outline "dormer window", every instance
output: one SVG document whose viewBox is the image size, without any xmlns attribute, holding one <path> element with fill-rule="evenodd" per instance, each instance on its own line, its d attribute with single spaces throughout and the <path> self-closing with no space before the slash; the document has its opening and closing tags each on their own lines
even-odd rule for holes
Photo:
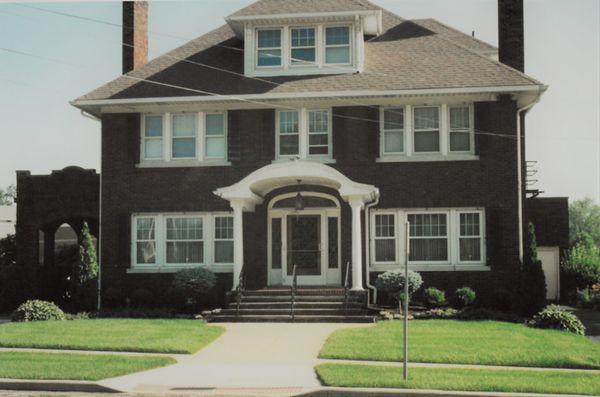
<svg viewBox="0 0 600 397">
<path fill-rule="evenodd" d="M 315 64 L 316 60 L 316 32 L 315 28 L 291 28 L 291 53 L 290 57 L 292 65 L 298 65 Z"/>
<path fill-rule="evenodd" d="M 282 51 L 281 46 L 281 29 L 266 29 L 257 31 L 257 66 L 262 67 L 280 67 L 282 64 L 282 59 L 281 55 Z"/>
<path fill-rule="evenodd" d="M 328 27 L 325 30 L 325 64 L 349 64 L 351 58 L 350 56 L 351 52 L 350 41 L 350 28 L 348 26 Z"/>
</svg>

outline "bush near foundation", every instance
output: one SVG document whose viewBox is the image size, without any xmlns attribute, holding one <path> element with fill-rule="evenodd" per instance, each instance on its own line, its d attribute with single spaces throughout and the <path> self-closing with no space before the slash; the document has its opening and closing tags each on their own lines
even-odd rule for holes
<svg viewBox="0 0 600 397">
<path fill-rule="evenodd" d="M 585 327 L 577 317 L 571 313 L 555 305 L 550 305 L 533 317 L 529 324 L 534 327 L 541 328 L 556 329 L 571 332 L 580 335 L 585 335 Z"/>
<path fill-rule="evenodd" d="M 66 315 L 62 310 L 52 302 L 37 300 L 31 300 L 24 303 L 17 308 L 12 315 L 12 321 L 19 322 L 39 321 L 58 320 L 66 320 Z"/>
</svg>

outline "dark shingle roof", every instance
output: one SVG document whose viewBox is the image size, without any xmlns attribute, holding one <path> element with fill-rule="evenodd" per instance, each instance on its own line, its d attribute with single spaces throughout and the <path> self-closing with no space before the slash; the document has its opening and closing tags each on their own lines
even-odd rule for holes
<svg viewBox="0 0 600 397">
<path fill-rule="evenodd" d="M 246 7 L 239 10 L 229 16 L 228 18 L 255 15 L 295 14 L 302 13 L 312 13 L 329 12 L 352 11 L 380 10 L 381 8 L 365 0 L 296 0 L 292 1 L 286 0 L 259 0 Z"/>
<path fill-rule="evenodd" d="M 142 67 L 116 79 L 83 96 L 77 100 L 141 98 L 178 96 L 200 96 L 204 93 L 227 95 L 374 90 L 394 90 L 539 85 L 538 81 L 483 54 L 495 48 L 431 19 L 410 21 L 383 10 L 383 34 L 365 42 L 365 65 L 363 73 L 329 75 L 287 76 L 256 79 L 243 76 L 244 71 L 243 42 L 236 37 L 229 25 L 224 25 L 204 35 L 149 62 Z M 166 84 L 189 88 L 182 89 L 141 81 L 135 79 L 147 79 Z M 282 1 L 292 3 L 287 0 L 263 0 L 257 4 Z M 336 3 L 342 0 L 319 0 L 324 3 Z M 363 0 L 343 0 L 345 2 L 368 3 Z M 199 62 L 212 67 L 199 66 Z"/>
</svg>

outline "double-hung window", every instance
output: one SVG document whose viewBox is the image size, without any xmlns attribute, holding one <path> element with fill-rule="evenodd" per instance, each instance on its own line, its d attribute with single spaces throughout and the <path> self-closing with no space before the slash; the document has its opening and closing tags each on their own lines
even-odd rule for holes
<svg viewBox="0 0 600 397">
<path fill-rule="evenodd" d="M 470 116 L 470 106 L 449 106 L 449 121 L 450 125 L 449 134 L 449 147 L 451 152 L 470 152 L 471 148 L 471 140 L 472 134 Z"/>
<path fill-rule="evenodd" d="M 142 149 L 143 151 L 142 158 L 147 160 L 162 159 L 163 157 L 163 116 L 159 115 L 146 115 L 143 119 L 143 142 Z"/>
<path fill-rule="evenodd" d="M 459 212 L 459 262 L 481 262 L 482 258 L 482 231 L 481 212 Z"/>
<path fill-rule="evenodd" d="M 350 26 L 339 26 L 335 27 L 325 27 L 325 64 L 349 64 L 351 61 L 351 51 Z"/>
<path fill-rule="evenodd" d="M 225 115 L 222 113 L 216 113 L 214 114 L 208 113 L 205 118 L 205 157 L 212 159 L 224 159 L 226 156 L 226 124 Z"/>
<path fill-rule="evenodd" d="M 410 249 L 409 262 L 444 262 L 448 261 L 448 225 L 446 213 L 408 213 L 408 220 L 410 223 Z"/>
<path fill-rule="evenodd" d="M 214 261 L 218 264 L 228 264 L 233 263 L 234 248 L 233 231 L 233 217 L 229 216 L 216 216 L 214 219 Z"/>
<path fill-rule="evenodd" d="M 315 155 L 318 156 L 325 156 L 329 155 L 329 142 L 330 130 L 329 111 L 325 110 L 312 110 L 308 112 L 309 123 L 308 134 L 308 155 L 311 156 Z"/>
<path fill-rule="evenodd" d="M 393 154 L 400 154 L 404 152 L 404 108 L 400 107 L 393 108 L 383 108 L 382 115 L 383 119 L 381 124 L 383 130 L 381 135 L 383 152 L 384 155 Z"/>
<path fill-rule="evenodd" d="M 290 59 L 291 65 L 299 65 L 314 64 L 316 61 L 316 32 L 315 28 L 290 28 L 291 47 L 291 52 Z"/>
<path fill-rule="evenodd" d="M 281 29 L 262 29 L 257 31 L 257 66 L 262 67 L 278 67 L 282 65 L 282 50 L 281 46 L 282 42 L 281 38 L 282 34 Z"/>
<path fill-rule="evenodd" d="M 413 107 L 414 141 L 414 153 L 432 153 L 440 151 L 440 137 L 439 114 L 439 107 L 435 106 L 436 107 Z"/>
<path fill-rule="evenodd" d="M 300 134 L 299 115 L 299 111 L 279 111 L 278 115 L 279 149 L 279 156 L 292 156 L 300 154 Z"/>
<path fill-rule="evenodd" d="M 374 253 L 374 259 L 376 263 L 392 263 L 396 262 L 396 241 L 397 237 L 396 235 L 395 214 L 375 214 Z"/>
<path fill-rule="evenodd" d="M 135 237 L 136 259 L 136 263 L 146 265 L 156 264 L 156 225 L 155 218 L 151 217 L 139 217 L 135 219 Z"/>
<path fill-rule="evenodd" d="M 184 158 L 188 159 L 196 157 L 196 140 L 197 130 L 196 126 L 197 114 L 172 114 L 172 158 L 175 159 Z"/>
<path fill-rule="evenodd" d="M 166 260 L 167 264 L 200 264 L 204 263 L 204 247 L 203 224 L 203 218 L 199 217 L 166 217 Z"/>
</svg>

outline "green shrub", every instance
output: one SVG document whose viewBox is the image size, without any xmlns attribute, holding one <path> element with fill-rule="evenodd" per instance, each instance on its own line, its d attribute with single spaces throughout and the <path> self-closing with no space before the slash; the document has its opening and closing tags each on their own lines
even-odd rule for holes
<svg viewBox="0 0 600 397">
<path fill-rule="evenodd" d="M 576 299 L 577 306 L 584 308 L 595 309 L 600 309 L 600 291 L 596 291 L 591 288 L 587 288 L 582 290 L 577 290 Z"/>
<path fill-rule="evenodd" d="M 203 267 L 196 267 L 198 268 L 185 269 L 176 273 L 173 279 L 172 285 L 172 289 L 179 291 L 186 300 L 190 300 L 195 304 L 200 303 L 204 297 L 210 293 L 216 283 L 216 278 L 213 272 Z"/>
<path fill-rule="evenodd" d="M 561 267 L 561 283 L 563 291 L 566 296 L 572 295 L 578 289 L 586 289 L 596 284 L 600 284 L 600 247 L 597 247 L 589 235 L 581 235 L 579 240 L 569 251 Z"/>
<path fill-rule="evenodd" d="M 476 296 L 475 291 L 468 287 L 461 287 L 463 288 L 458 288 L 455 292 L 452 302 L 454 307 L 458 309 L 463 309 L 461 308 L 467 307 L 471 305 L 475 302 Z"/>
<path fill-rule="evenodd" d="M 451 308 L 447 308 L 443 309 L 433 309 L 425 311 L 417 312 L 413 313 L 414 318 L 419 319 L 448 319 L 455 318 L 459 312 L 455 309 Z"/>
<path fill-rule="evenodd" d="M 132 305 L 137 308 L 150 307 L 154 304 L 154 297 L 153 293 L 149 290 L 145 288 L 137 288 L 133 290 L 130 297 Z"/>
<path fill-rule="evenodd" d="M 67 315 L 57 306 L 54 303 L 40 300 L 29 300 L 19 306 L 12 314 L 12 321 L 21 322 L 56 320 L 65 320 Z"/>
<path fill-rule="evenodd" d="M 546 288 L 545 275 L 542 266 L 542 264 L 537 255 L 537 247 L 534 224 L 529 223 L 528 232 L 528 245 L 523 260 L 522 268 L 519 277 L 517 287 L 517 298 L 514 307 L 519 313 L 526 316 L 530 316 L 538 312 L 544 308 L 546 304 Z"/>
<path fill-rule="evenodd" d="M 394 270 L 392 271 L 387 271 L 379 275 L 376 280 L 375 283 L 376 288 L 386 293 L 397 303 L 403 294 L 404 288 L 405 276 L 404 271 L 398 270 Z M 409 293 L 411 296 L 420 288 L 423 283 L 421 275 L 415 271 L 409 270 L 408 273 L 408 283 Z"/>
<path fill-rule="evenodd" d="M 528 323 L 533 327 L 542 328 L 556 329 L 570 332 L 581 335 L 585 335 L 585 327 L 577 317 L 571 313 L 555 305 L 550 305 L 534 316 L 532 320 Z"/>
<path fill-rule="evenodd" d="M 431 287 L 426 289 L 423 293 L 423 297 L 425 306 L 430 309 L 442 307 L 442 306 L 446 305 L 446 299 L 444 291 L 442 291 L 436 288 Z"/>
</svg>

